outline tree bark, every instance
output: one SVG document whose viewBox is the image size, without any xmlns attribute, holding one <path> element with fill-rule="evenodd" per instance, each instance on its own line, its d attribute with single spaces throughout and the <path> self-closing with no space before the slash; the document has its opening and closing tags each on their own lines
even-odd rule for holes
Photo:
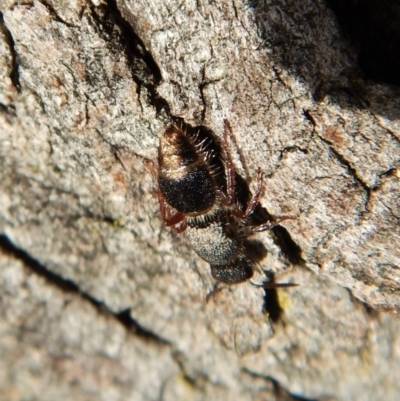
<svg viewBox="0 0 400 401">
<path fill-rule="evenodd" d="M 400 307 L 400 232 L 399 171 L 400 149 L 399 88 L 362 79 L 350 46 L 341 36 L 332 13 L 323 2 L 235 0 L 231 2 L 153 0 L 0 2 L 0 183 L 0 333 L 0 400 L 93 400 L 273 400 L 308 399 L 397 400 L 399 392 L 400 347 L 398 314 Z M 261 202 L 271 216 L 297 216 L 274 230 L 255 237 L 266 255 L 257 266 L 254 282 L 265 280 L 264 270 L 274 273 L 277 281 L 298 283 L 298 287 L 268 291 L 244 283 L 226 288 L 205 301 L 214 284 L 207 264 L 196 256 L 185 237 L 162 225 L 153 175 L 159 136 L 177 118 L 196 128 L 209 129 L 219 144 L 223 131 L 223 119 L 229 119 L 235 133 L 230 148 L 237 172 L 252 190 L 258 166 L 264 171 L 266 187 Z"/>
</svg>

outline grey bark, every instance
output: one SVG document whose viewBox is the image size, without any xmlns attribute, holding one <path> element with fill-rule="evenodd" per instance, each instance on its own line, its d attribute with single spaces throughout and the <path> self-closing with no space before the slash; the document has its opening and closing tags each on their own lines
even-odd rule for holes
<svg viewBox="0 0 400 401">
<path fill-rule="evenodd" d="M 0 400 L 207 400 L 290 400 L 296 394 L 310 399 L 397 400 L 399 396 L 400 343 L 398 314 L 400 302 L 399 168 L 400 152 L 399 89 L 360 79 L 351 50 L 338 31 L 333 15 L 323 2 L 247 1 L 235 0 L 231 2 L 130 0 L 83 1 L 0 2 L 0 158 L 1 162 L 0 223 L 0 336 Z M 261 202 L 272 215 L 293 215 L 296 219 L 282 223 L 285 235 L 302 251 L 295 259 L 275 233 L 263 233 L 256 237 L 269 252 L 256 269 L 255 282 L 263 280 L 263 269 L 274 271 L 277 281 L 298 283 L 299 287 L 277 291 L 283 314 L 275 324 L 263 313 L 264 291 L 245 283 L 221 291 L 206 303 L 205 298 L 214 286 L 208 267 L 190 248 L 187 239 L 162 225 L 151 166 L 156 160 L 158 137 L 175 116 L 189 124 L 207 126 L 220 140 L 225 117 L 231 120 L 237 145 L 230 148 L 238 172 L 251 183 L 259 166 L 266 175 L 266 190 Z"/>
</svg>

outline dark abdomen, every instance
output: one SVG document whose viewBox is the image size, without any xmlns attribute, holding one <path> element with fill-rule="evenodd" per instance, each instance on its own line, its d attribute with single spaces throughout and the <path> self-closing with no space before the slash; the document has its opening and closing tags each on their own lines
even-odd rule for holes
<svg viewBox="0 0 400 401">
<path fill-rule="evenodd" d="M 183 213 L 190 213 L 201 212 L 209 209 L 215 203 L 215 190 L 213 186 L 213 181 L 207 168 L 203 165 L 198 165 L 191 169 L 179 179 L 171 179 L 161 176 L 158 179 L 160 189 L 168 204 L 177 210 Z"/>
</svg>

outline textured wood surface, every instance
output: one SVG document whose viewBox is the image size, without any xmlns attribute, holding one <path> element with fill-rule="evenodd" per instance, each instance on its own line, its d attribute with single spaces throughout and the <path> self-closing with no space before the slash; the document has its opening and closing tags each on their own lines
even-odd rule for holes
<svg viewBox="0 0 400 401">
<path fill-rule="evenodd" d="M 397 317 L 400 306 L 400 178 L 399 174 L 400 144 L 399 88 L 362 80 L 348 45 L 340 35 L 333 14 L 322 1 L 312 2 L 237 0 L 230 2 L 153 0 L 4 2 L 0 2 L 0 262 L 0 400 L 288 400 L 296 395 L 312 400 L 398 400 L 400 392 L 400 323 Z M 256 236 L 267 256 L 259 263 L 254 281 L 265 279 L 263 269 L 273 271 L 278 282 L 294 282 L 300 286 L 277 291 L 280 314 L 273 320 L 264 311 L 269 302 L 263 290 L 246 283 L 223 290 L 205 302 L 214 285 L 208 266 L 191 250 L 187 239 L 162 225 L 151 166 L 156 160 L 158 138 L 176 116 L 190 125 L 207 127 L 220 141 L 225 117 L 230 120 L 236 139 L 230 150 L 238 172 L 252 187 L 258 166 L 265 172 L 266 189 L 261 202 L 273 216 L 292 215 L 298 218 L 283 223 L 280 230 Z"/>
</svg>

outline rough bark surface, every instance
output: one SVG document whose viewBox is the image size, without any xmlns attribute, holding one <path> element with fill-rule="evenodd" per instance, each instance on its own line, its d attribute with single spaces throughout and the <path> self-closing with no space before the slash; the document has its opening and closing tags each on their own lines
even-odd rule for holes
<svg viewBox="0 0 400 401">
<path fill-rule="evenodd" d="M 361 80 L 348 44 L 341 38 L 332 13 L 322 1 L 234 0 L 230 2 L 154 0 L 32 1 L 20 2 L 0 1 L 0 334 L 0 400 L 292 400 L 297 396 L 312 400 L 399 400 L 400 323 L 397 317 L 400 307 L 400 143 L 399 88 Z M 207 264 L 195 255 L 184 236 L 164 227 L 159 214 L 155 184 L 149 165 L 156 160 L 158 137 L 176 116 L 193 126 L 205 126 L 221 139 L 224 117 L 229 119 L 236 135 L 231 149 L 237 170 L 250 184 L 259 166 L 266 175 L 266 190 L 261 202 L 272 215 L 297 215 L 275 231 L 257 236 L 268 253 L 258 266 L 254 281 L 262 281 L 265 269 L 274 272 L 278 282 L 296 282 L 299 287 L 278 291 L 278 299 L 267 299 L 275 294 L 245 283 L 221 291 L 206 303 L 205 298 L 214 286 Z M 265 313 L 273 301 L 276 308 Z"/>
</svg>

